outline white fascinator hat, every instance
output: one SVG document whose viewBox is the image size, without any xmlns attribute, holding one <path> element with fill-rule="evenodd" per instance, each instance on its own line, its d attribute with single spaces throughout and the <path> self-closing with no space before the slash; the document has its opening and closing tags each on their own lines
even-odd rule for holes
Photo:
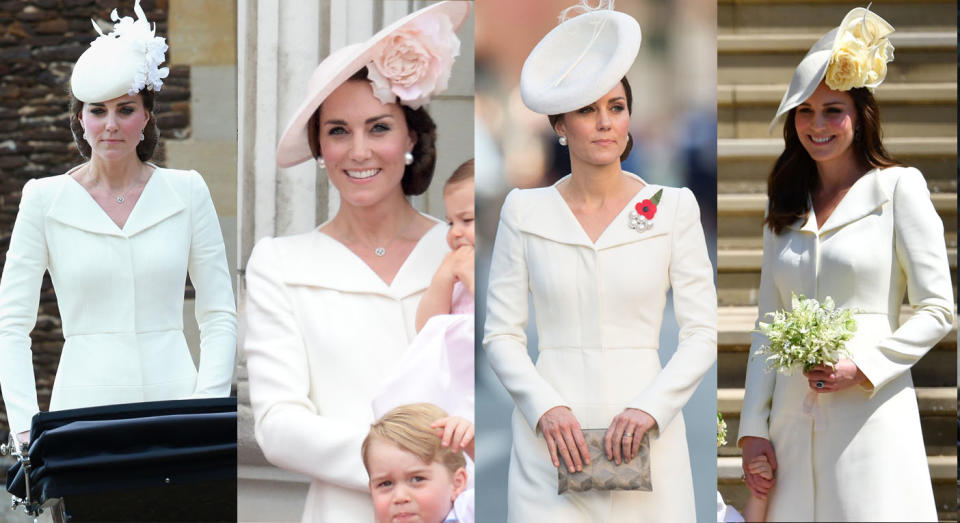
<svg viewBox="0 0 960 523">
<path fill-rule="evenodd" d="M 110 16 L 115 23 L 112 31 L 106 35 L 93 20 L 93 25 L 99 35 L 79 58 L 74 67 L 70 82 L 73 96 L 84 103 L 99 103 L 128 94 L 133 96 L 144 89 L 159 91 L 169 72 L 167 67 L 159 67 L 165 60 L 165 54 L 168 48 L 164 38 L 155 36 L 155 25 L 150 24 L 140 6 L 140 0 L 135 0 L 134 9 L 136 20 L 128 16 L 120 18 L 115 8 Z"/>
<path fill-rule="evenodd" d="M 306 97 L 281 136 L 277 150 L 277 164 L 282 167 L 289 167 L 313 158 L 309 143 L 307 123 L 328 95 L 357 72 L 366 67 L 374 94 L 382 103 L 398 103 L 417 109 L 428 103 L 431 97 L 447 88 L 454 60 L 459 54 L 460 42 L 455 33 L 467 18 L 470 8 L 470 2 L 456 0 L 436 3 L 408 15 L 387 26 L 366 41 L 344 47 L 332 53 L 317 66 L 308 83 Z"/>
<path fill-rule="evenodd" d="M 627 14 L 613 10 L 615 0 L 600 0 L 596 6 L 590 6 L 586 0 L 565 10 L 560 14 L 560 23 L 539 42 L 527 58 L 522 68 L 520 86 L 522 101 L 533 111 L 547 115 L 560 114 L 575 110 L 595 102 L 617 85 L 627 73 L 635 60 L 641 44 L 641 30 L 637 21 Z M 579 16 L 567 18 L 573 11 L 583 11 Z"/>
<path fill-rule="evenodd" d="M 845 91 L 854 88 L 877 88 L 884 80 L 887 73 L 887 64 L 894 59 L 894 48 L 887 38 L 894 30 L 893 26 L 867 8 L 857 7 L 848 12 L 839 26 L 828 32 L 815 43 L 797 67 L 791 82 L 769 127 L 771 132 L 781 117 L 810 97 L 823 80 L 832 90 Z"/>
</svg>

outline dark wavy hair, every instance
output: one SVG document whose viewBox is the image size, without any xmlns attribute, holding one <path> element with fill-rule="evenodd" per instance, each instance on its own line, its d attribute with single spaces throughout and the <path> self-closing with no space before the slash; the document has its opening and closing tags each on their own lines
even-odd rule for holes
<svg viewBox="0 0 960 523">
<path fill-rule="evenodd" d="M 143 131 L 144 138 L 136 147 L 137 157 L 144 162 L 148 161 L 152 158 L 159 140 L 159 132 L 156 122 L 156 118 L 153 112 L 154 108 L 155 94 L 152 90 L 142 89 L 138 93 L 150 117 Z M 83 158 L 89 160 L 92 152 L 91 146 L 84 137 L 84 130 L 80 122 L 79 115 L 83 109 L 85 103 L 74 97 L 71 92 L 70 97 L 71 101 L 70 108 L 71 115 L 70 120 L 70 128 L 76 145 Z"/>
<path fill-rule="evenodd" d="M 624 87 L 626 100 L 627 104 L 628 114 L 632 114 L 632 90 L 626 77 L 622 77 L 620 81 L 621 85 Z M 621 162 L 625 161 L 632 149 L 633 143 L 632 135 L 628 131 L 628 140 L 625 148 L 620 157 Z M 564 114 L 555 114 L 553 115 L 548 115 L 548 119 L 551 126 L 555 131 L 556 128 L 556 124 L 563 120 Z"/>
<path fill-rule="evenodd" d="M 413 163 L 405 167 L 403 176 L 401 180 L 401 187 L 406 196 L 423 194 L 429 186 L 434 172 L 436 160 L 436 125 L 424 107 L 415 110 L 400 103 L 406 122 L 407 128 L 415 134 L 417 139 L 412 151 L 414 159 Z M 316 159 L 322 156 L 319 141 L 319 117 L 322 103 L 310 118 L 307 124 L 308 143 L 310 147 L 312 155 Z M 365 66 L 346 81 L 368 81 L 367 68 Z"/>
<path fill-rule="evenodd" d="M 795 127 L 795 107 L 787 113 L 783 128 L 785 149 L 776 161 L 768 177 L 767 185 L 768 203 L 768 213 L 763 223 L 778 235 L 788 225 L 801 218 L 807 218 L 810 209 L 808 199 L 820 185 L 816 164 L 801 143 Z M 867 168 L 882 168 L 901 165 L 883 148 L 879 106 L 868 88 L 854 88 L 846 92 L 853 98 L 857 120 L 852 147 L 859 162 Z"/>
</svg>

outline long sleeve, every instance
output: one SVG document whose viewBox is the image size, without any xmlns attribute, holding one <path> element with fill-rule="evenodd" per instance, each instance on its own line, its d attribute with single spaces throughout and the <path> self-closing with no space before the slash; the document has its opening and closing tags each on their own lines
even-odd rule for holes
<svg viewBox="0 0 960 523">
<path fill-rule="evenodd" d="M 515 189 L 508 194 L 502 209 L 492 256 L 488 288 L 487 308 L 483 346 L 493 369 L 534 431 L 540 418 L 547 410 L 566 403 L 560 395 L 537 371 L 527 352 L 525 329 L 528 319 L 529 278 L 523 239 L 517 228 L 517 199 L 520 192 Z"/>
<path fill-rule="evenodd" d="M 750 436 L 768 439 L 769 419 L 777 372 L 768 369 L 763 358 L 754 356 L 755 352 L 763 345 L 767 343 L 767 337 L 757 331 L 761 319 L 766 319 L 767 314 L 783 308 L 773 278 L 773 266 L 776 261 L 774 242 L 774 234 L 769 227 L 763 226 L 763 251 L 760 286 L 758 292 L 758 318 L 751 336 L 751 344 L 748 356 L 745 390 L 739 425 L 738 441 L 744 437 Z"/>
<path fill-rule="evenodd" d="M 942 222 L 931 202 L 926 182 L 919 170 L 906 168 L 898 180 L 893 196 L 893 210 L 896 260 L 906 277 L 908 300 L 915 312 L 888 337 L 880 342 L 876 350 L 862 351 L 852 359 L 874 386 L 874 392 L 900 374 L 906 371 L 951 330 L 954 313 L 952 287 Z"/>
<path fill-rule="evenodd" d="M 324 416 L 309 399 L 310 379 L 305 340 L 298 324 L 299 311 L 294 310 L 288 291 L 280 276 L 282 265 L 272 239 L 263 239 L 255 247 L 247 264 L 246 327 L 244 346 L 248 367 L 251 399 L 255 420 L 255 436 L 267 459 L 279 467 L 298 472 L 345 487 L 360 490 L 368 489 L 368 479 L 361 459 L 360 448 L 370 426 Z"/>
<path fill-rule="evenodd" d="M 220 397 L 229 395 L 235 365 L 237 346 L 237 319 L 236 306 L 219 221 L 208 188 L 199 174 L 193 171 L 191 184 L 192 214 L 192 230 L 188 269 L 191 280 L 196 290 L 195 315 L 200 329 L 201 341 L 200 363 L 194 397 Z"/>
<path fill-rule="evenodd" d="M 0 283 L 0 388 L 5 404 L 11 432 L 18 433 L 30 429 L 31 417 L 39 411 L 32 358 L 30 333 L 36 323 L 42 278 L 47 266 L 48 254 L 43 226 L 43 208 L 36 180 L 30 180 L 23 188 L 19 211 L 14 226 Z"/>
<path fill-rule="evenodd" d="M 672 234 L 669 268 L 670 283 L 673 290 L 673 304 L 679 328 L 679 342 L 675 353 L 654 380 L 628 405 L 642 410 L 653 417 L 661 431 L 670 424 L 686 403 L 717 358 L 717 303 L 713 267 L 708 256 L 704 234 L 699 219 L 699 208 L 692 192 L 685 188 L 677 193 L 679 197 L 675 227 Z"/>
</svg>

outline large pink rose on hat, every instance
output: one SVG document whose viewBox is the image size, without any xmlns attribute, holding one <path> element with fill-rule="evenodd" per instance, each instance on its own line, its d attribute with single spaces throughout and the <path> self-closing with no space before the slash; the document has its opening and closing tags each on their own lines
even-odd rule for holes
<svg viewBox="0 0 960 523">
<path fill-rule="evenodd" d="M 435 15 L 420 17 L 395 32 L 383 41 L 374 52 L 367 76 L 372 82 L 374 94 L 382 103 L 393 103 L 399 98 L 401 104 L 417 109 L 429 102 L 431 95 L 446 89 L 455 57 L 459 55 L 460 41 L 456 36 L 450 19 L 446 16 Z"/>
</svg>

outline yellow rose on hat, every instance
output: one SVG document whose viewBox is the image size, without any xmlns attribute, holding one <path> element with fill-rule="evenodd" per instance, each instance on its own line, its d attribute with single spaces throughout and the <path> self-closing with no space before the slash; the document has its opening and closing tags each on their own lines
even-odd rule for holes
<svg viewBox="0 0 960 523">
<path fill-rule="evenodd" d="M 832 89 L 842 91 L 862 87 L 875 88 L 884 81 L 887 71 L 887 63 L 893 60 L 893 46 L 886 37 L 894 30 L 885 20 L 865 9 L 855 9 L 846 16 L 840 26 L 833 47 L 833 51 L 825 77 L 826 84 Z"/>
<path fill-rule="evenodd" d="M 855 87 L 864 86 L 868 77 L 866 58 L 862 50 L 855 45 L 838 48 L 833 54 L 825 78 L 826 83 L 832 90 L 845 91 Z"/>
</svg>

